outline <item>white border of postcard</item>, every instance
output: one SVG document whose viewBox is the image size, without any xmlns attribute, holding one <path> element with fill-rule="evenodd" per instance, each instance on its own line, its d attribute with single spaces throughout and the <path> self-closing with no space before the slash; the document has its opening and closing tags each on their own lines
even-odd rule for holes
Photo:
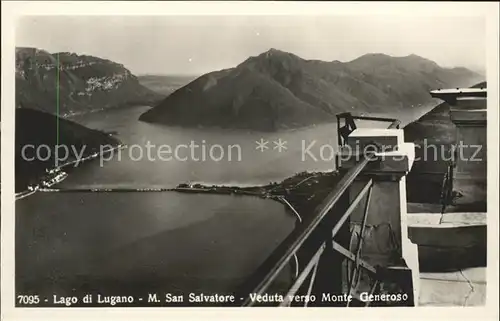
<svg viewBox="0 0 500 321">
<path fill-rule="evenodd" d="M 356 2 L 204 2 L 150 2 L 120 1 L 99 2 L 95 1 L 53 2 L 38 1 L 26 2 L 13 2 L 2 2 L 2 71 L 1 176 L 2 180 L 1 209 L 1 304 L 2 320 L 64 320 L 73 319 L 84 320 L 117 319 L 124 320 L 177 319 L 181 318 L 209 320 L 260 319 L 344 319 L 362 318 L 377 319 L 401 319 L 416 318 L 429 320 L 444 319 L 471 319 L 475 320 L 498 319 L 498 144 L 498 112 L 499 6 L 498 2 L 488 3 L 436 2 L 432 3 L 406 2 Z M 247 309 L 231 308 L 14 308 L 14 170 L 14 72 L 14 32 L 16 17 L 24 15 L 221 15 L 376 15 L 385 14 L 402 16 L 407 15 L 460 16 L 481 15 L 487 20 L 488 144 L 488 236 L 487 302 L 485 307 L 463 308 L 458 307 L 442 308 L 421 307 L 415 308 L 340 309 L 296 308 L 281 309 L 275 308 L 251 308 Z"/>
</svg>

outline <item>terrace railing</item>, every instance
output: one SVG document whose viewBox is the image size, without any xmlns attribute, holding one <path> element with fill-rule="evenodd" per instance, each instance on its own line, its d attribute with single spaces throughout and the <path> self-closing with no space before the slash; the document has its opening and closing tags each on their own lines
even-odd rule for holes
<svg viewBox="0 0 500 321">
<path fill-rule="evenodd" d="M 278 248 L 253 276 L 254 283 L 246 287 L 243 306 L 268 305 L 291 306 L 299 305 L 304 306 L 371 306 L 370 295 L 392 294 L 397 296 L 383 304 L 413 306 L 415 301 L 412 270 L 408 267 L 403 256 L 402 249 L 406 240 L 405 224 L 401 224 L 401 217 L 406 213 L 401 202 L 405 197 L 400 188 L 405 174 L 409 168 L 407 154 L 406 164 L 398 167 L 383 158 L 392 156 L 380 152 L 379 138 L 386 142 L 388 138 L 396 138 L 400 135 L 399 122 L 395 119 L 367 117 L 354 117 L 349 114 L 338 115 L 339 146 L 344 147 L 353 139 L 358 143 L 367 139 L 373 148 L 356 162 L 347 161 L 341 168 L 343 175 L 341 179 L 314 212 L 310 219 L 301 223 L 296 230 Z M 384 137 L 369 137 L 369 132 L 357 133 L 354 119 L 378 120 L 391 122 Z M 392 199 L 393 204 L 375 204 L 375 209 L 371 210 L 374 192 L 378 195 L 386 194 L 398 195 Z M 266 294 L 274 296 L 278 292 L 282 295 L 282 299 L 269 304 L 256 299 Z M 292 265 L 296 266 L 295 276 L 283 284 L 283 276 Z M 396 244 L 393 246 L 373 252 L 374 244 Z M 385 232 L 379 233 L 375 231 L 377 226 L 388 226 Z M 365 244 L 371 244 L 369 251 L 363 251 Z M 342 117 L 345 125 L 341 127 Z M 413 258 L 416 262 L 416 251 Z M 390 206 L 392 210 L 386 211 Z"/>
<path fill-rule="evenodd" d="M 391 129 L 399 129 L 400 125 L 400 120 L 392 118 L 378 117 L 365 116 L 353 115 L 348 112 L 336 115 L 337 121 L 337 134 L 339 147 L 345 145 L 347 138 L 357 127 L 355 120 L 377 121 L 382 122 L 388 122 L 391 124 L 386 128 Z"/>
</svg>

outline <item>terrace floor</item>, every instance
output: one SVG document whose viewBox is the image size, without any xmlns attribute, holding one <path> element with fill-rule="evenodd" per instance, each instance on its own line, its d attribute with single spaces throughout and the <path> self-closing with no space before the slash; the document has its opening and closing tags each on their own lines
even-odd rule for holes
<svg viewBox="0 0 500 321">
<path fill-rule="evenodd" d="M 486 304 L 486 278 L 487 270 L 485 266 L 486 258 L 486 213 L 476 212 L 453 212 L 453 207 L 446 209 L 451 211 L 444 214 L 437 213 L 440 206 L 429 204 L 408 204 L 408 218 L 409 236 L 412 242 L 419 245 L 420 277 L 420 283 L 419 306 L 480 306 Z M 423 209 L 429 212 L 418 212 Z M 454 272 L 443 272 L 452 270 Z"/>
<path fill-rule="evenodd" d="M 456 272 L 432 273 L 420 273 L 420 285 L 419 306 L 478 306 L 485 305 L 486 301 L 486 267 L 479 267 L 460 270 Z"/>
</svg>

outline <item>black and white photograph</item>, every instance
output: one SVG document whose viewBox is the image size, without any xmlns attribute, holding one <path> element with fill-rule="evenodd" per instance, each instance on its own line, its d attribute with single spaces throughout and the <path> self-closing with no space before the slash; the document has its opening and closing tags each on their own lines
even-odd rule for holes
<svg viewBox="0 0 500 321">
<path fill-rule="evenodd" d="M 406 15 L 357 13 L 282 14 L 271 10 L 266 14 L 123 14 L 28 14 L 17 17 L 10 52 L 15 61 L 8 77 L 14 86 L 12 104 L 2 104 L 15 118 L 2 118 L 2 144 L 8 139 L 14 147 L 8 155 L 2 145 L 2 163 L 9 156 L 15 168 L 2 165 L 2 195 L 7 183 L 14 192 L 11 213 L 1 211 L 12 218 L 13 248 L 10 276 L 14 289 L 6 293 L 16 309 L 124 308 L 309 307 L 486 307 L 489 254 L 489 231 L 488 215 L 498 216 L 498 209 L 487 201 L 492 184 L 498 184 L 498 176 L 491 178 L 490 152 L 498 156 L 498 142 L 488 150 L 489 126 L 498 126 L 498 104 L 491 106 L 490 94 L 497 95 L 498 83 L 488 84 L 492 74 L 498 82 L 498 71 L 488 69 L 488 18 L 484 15 L 436 14 L 430 2 L 426 11 Z M 4 128 L 9 120 L 15 130 L 5 138 Z M 6 174 L 15 179 L 5 183 Z M 2 270 L 7 257 L 2 253 Z"/>
</svg>

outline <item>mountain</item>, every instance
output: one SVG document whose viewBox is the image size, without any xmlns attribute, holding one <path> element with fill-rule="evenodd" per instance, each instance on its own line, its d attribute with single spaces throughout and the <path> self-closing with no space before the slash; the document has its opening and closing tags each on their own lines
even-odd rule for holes
<svg viewBox="0 0 500 321">
<path fill-rule="evenodd" d="M 385 112 L 426 102 L 430 100 L 429 90 L 444 87 L 467 86 L 482 79 L 481 75 L 463 68 L 442 68 L 430 60 L 414 55 L 403 57 L 393 57 L 382 54 L 370 54 L 362 56 L 350 62 L 306 60 L 293 54 L 274 49 L 250 58 L 233 68 L 207 73 L 174 92 L 159 104 L 140 116 L 140 120 L 168 125 L 229 127 L 269 131 L 306 126 L 319 123 L 332 121 L 337 113 L 348 111 L 365 112 Z"/>
<path fill-rule="evenodd" d="M 15 188 L 17 193 L 27 188 L 27 184 L 36 184 L 45 173 L 45 170 L 54 168 L 56 164 L 55 153 L 56 145 L 68 146 L 70 158 L 66 161 L 76 160 L 74 149 L 79 153 L 83 151 L 82 156 L 86 157 L 100 151 L 101 146 L 105 146 L 101 149 L 109 148 L 107 146 L 117 146 L 120 142 L 112 136 L 106 133 L 88 128 L 71 121 L 63 119 L 51 114 L 36 110 L 27 108 L 17 108 L 15 116 L 16 125 L 15 138 L 15 181 Z M 38 150 L 40 157 L 35 157 L 35 150 Z M 59 155 L 64 156 L 62 148 Z M 26 146 L 25 150 L 22 149 Z"/>
<path fill-rule="evenodd" d="M 16 49 L 16 106 L 36 109 L 55 114 L 59 111 L 59 115 L 64 116 L 126 105 L 153 105 L 159 102 L 164 96 L 150 90 L 140 84 L 136 76 L 122 65 L 108 60 L 86 55 L 79 55 L 72 53 L 64 52 L 52 54 L 43 50 L 32 48 L 21 47 Z M 59 99 L 59 106 L 56 105 Z"/>
<path fill-rule="evenodd" d="M 484 81 L 482 82 L 481 82 L 471 87 L 472 88 L 487 88 L 487 83 L 488 82 Z"/>
</svg>

